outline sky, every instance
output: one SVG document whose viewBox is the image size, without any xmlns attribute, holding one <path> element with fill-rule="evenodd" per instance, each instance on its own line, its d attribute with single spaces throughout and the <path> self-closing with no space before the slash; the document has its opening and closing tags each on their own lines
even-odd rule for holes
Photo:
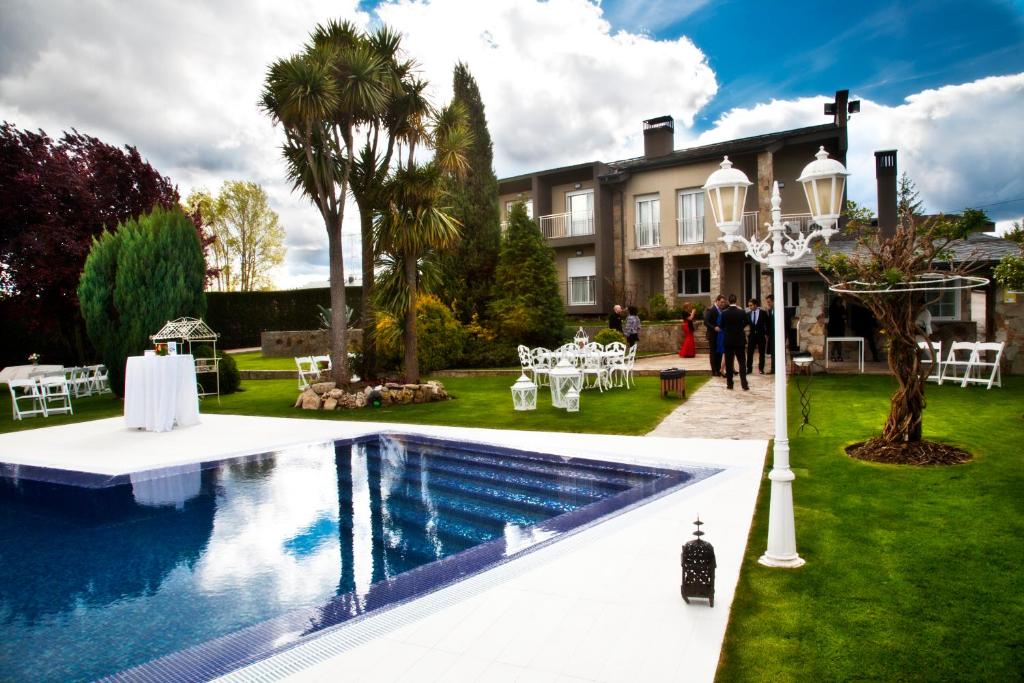
<svg viewBox="0 0 1024 683">
<path fill-rule="evenodd" d="M 268 64 L 300 50 L 316 23 L 344 17 L 367 29 L 385 22 L 401 32 L 406 53 L 417 60 L 437 105 L 450 99 L 452 67 L 465 62 L 480 86 L 495 150 L 495 172 L 501 177 L 585 161 L 612 161 L 642 155 L 642 120 L 666 114 L 674 116 L 676 149 L 827 122 L 821 109 L 842 88 L 862 104 L 849 123 L 849 198 L 875 208 L 874 150 L 896 148 L 899 166 L 915 181 L 928 211 L 956 211 L 968 206 L 986 209 L 1002 231 L 1024 216 L 1024 0 L 803 2 L 720 0 L 383 0 L 246 0 L 232 3 L 195 0 L 0 0 L 0 119 L 56 136 L 73 128 L 115 145 L 131 144 L 185 195 L 196 187 L 216 191 L 225 180 L 250 180 L 263 185 L 286 230 L 287 259 L 273 275 L 279 287 L 294 287 L 327 280 L 326 234 L 321 218 L 307 200 L 291 191 L 280 155 L 281 133 L 257 105 Z M 358 272 L 358 214 L 351 202 L 345 218 L 347 272 Z"/>
</svg>

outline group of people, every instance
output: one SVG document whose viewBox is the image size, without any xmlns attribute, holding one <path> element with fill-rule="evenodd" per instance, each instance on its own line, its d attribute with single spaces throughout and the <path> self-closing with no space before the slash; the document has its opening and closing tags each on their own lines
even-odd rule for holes
<svg viewBox="0 0 1024 683">
<path fill-rule="evenodd" d="M 621 305 L 615 304 L 612 312 L 609 317 L 609 328 L 617 331 L 623 334 L 626 339 L 627 349 L 638 343 L 641 326 L 637 308 L 631 305 L 625 311 Z M 624 311 L 628 314 L 623 316 Z"/>
<path fill-rule="evenodd" d="M 774 331 L 774 298 L 770 294 L 766 299 L 766 307 L 762 309 L 758 298 L 749 298 L 746 309 L 740 308 L 736 295 L 732 294 L 727 297 L 718 294 L 713 304 L 705 310 L 703 320 L 710 353 L 710 368 L 713 376 L 725 376 L 728 389 L 733 390 L 737 363 L 742 390 L 749 390 L 747 375 L 753 372 L 753 364 L 755 351 L 758 357 L 758 372 L 765 374 L 765 357 L 772 354 L 772 343 Z M 692 319 L 696 314 L 691 314 L 684 322 L 686 334 L 680 354 L 692 343 L 693 331 Z M 768 374 L 774 373 L 774 356 Z"/>
<path fill-rule="evenodd" d="M 871 354 L 873 362 L 879 362 L 879 354 L 875 339 L 878 328 L 878 321 L 868 308 L 858 302 L 854 301 L 847 306 L 845 300 L 839 296 L 832 297 L 828 310 L 827 337 L 841 337 L 846 336 L 847 322 L 855 336 L 863 338 Z M 830 361 L 844 361 L 842 344 L 836 344 L 830 347 Z"/>
</svg>

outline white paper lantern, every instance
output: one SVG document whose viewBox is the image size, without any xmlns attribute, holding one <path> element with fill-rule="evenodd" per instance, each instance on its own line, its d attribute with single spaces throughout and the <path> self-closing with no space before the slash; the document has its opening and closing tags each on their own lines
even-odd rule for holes
<svg viewBox="0 0 1024 683">
<path fill-rule="evenodd" d="M 570 388 L 565 396 L 565 407 L 568 412 L 579 412 L 580 406 L 580 396 L 579 391 L 575 388 Z"/>
<path fill-rule="evenodd" d="M 564 356 L 549 373 L 550 385 L 553 406 L 559 408 L 566 408 L 565 400 L 569 390 L 575 388 L 577 395 L 582 385 L 582 375 Z"/>
<path fill-rule="evenodd" d="M 536 409 L 537 395 L 537 385 L 522 373 L 511 389 L 515 411 L 526 411 Z"/>
</svg>

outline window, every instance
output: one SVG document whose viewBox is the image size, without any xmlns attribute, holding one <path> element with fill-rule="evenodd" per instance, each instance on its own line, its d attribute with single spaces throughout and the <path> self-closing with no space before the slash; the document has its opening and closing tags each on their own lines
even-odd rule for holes
<svg viewBox="0 0 1024 683">
<path fill-rule="evenodd" d="M 704 241 L 704 191 L 687 190 L 679 193 L 678 216 L 678 244 L 700 243 Z"/>
<path fill-rule="evenodd" d="M 655 194 L 636 198 L 636 248 L 654 247 L 660 245 L 660 198 Z"/>
<path fill-rule="evenodd" d="M 953 280 L 943 282 L 941 286 L 945 288 L 945 291 L 933 291 L 927 293 L 928 308 L 933 319 L 946 320 L 960 320 L 960 290 L 948 288 L 961 286 L 958 278 Z"/>
<path fill-rule="evenodd" d="M 589 235 L 594 234 L 593 211 L 593 190 L 566 193 L 566 236 Z"/>
<path fill-rule="evenodd" d="M 596 265 L 594 256 L 567 258 L 567 273 L 568 279 L 566 296 L 568 305 L 592 305 L 596 303 Z"/>
<path fill-rule="evenodd" d="M 704 268 L 686 268 L 677 270 L 677 294 L 682 295 L 710 294 L 711 284 L 710 268 Z"/>
<path fill-rule="evenodd" d="M 784 284 L 784 307 L 795 307 L 799 306 L 800 296 L 800 282 L 786 281 Z"/>
</svg>

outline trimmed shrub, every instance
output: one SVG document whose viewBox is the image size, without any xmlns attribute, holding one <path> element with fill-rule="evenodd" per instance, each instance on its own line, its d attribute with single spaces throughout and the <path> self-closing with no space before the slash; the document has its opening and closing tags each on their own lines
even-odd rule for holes
<svg viewBox="0 0 1024 683">
<path fill-rule="evenodd" d="M 460 367 L 477 368 L 502 367 L 518 364 L 518 357 L 515 346 L 508 342 L 500 340 L 494 330 L 481 324 L 478 316 L 474 313 L 470 323 L 464 326 L 465 342 L 462 358 L 458 361 Z"/>
<path fill-rule="evenodd" d="M 620 342 L 625 344 L 626 340 L 625 336 L 616 330 L 610 329 L 603 329 L 594 336 L 594 341 L 600 344 L 605 345 L 614 342 Z"/>
<path fill-rule="evenodd" d="M 655 320 L 664 320 L 668 319 L 670 315 L 666 299 L 662 293 L 655 293 L 648 299 L 648 319 Z"/>
<path fill-rule="evenodd" d="M 417 347 L 420 370 L 423 374 L 454 366 L 463 354 L 465 337 L 463 329 L 451 310 L 434 295 L 421 295 L 418 300 L 417 311 Z M 384 311 L 378 311 L 376 327 L 377 350 L 381 361 L 387 368 L 401 368 L 404 352 L 402 320 Z"/>
<path fill-rule="evenodd" d="M 218 351 L 217 356 L 220 360 L 218 365 L 221 395 L 231 394 L 239 390 L 241 382 L 236 360 L 231 356 Z M 204 392 L 211 392 L 216 390 L 216 379 L 210 374 L 198 374 L 197 379 Z M 193 347 L 193 355 L 197 358 L 214 358 L 214 351 L 212 347 L 207 345 Z"/>
<path fill-rule="evenodd" d="M 115 232 L 105 232 L 94 241 L 79 283 L 78 293 L 82 314 L 90 338 L 109 370 L 111 386 L 116 395 L 123 396 L 125 363 L 128 356 L 140 354 L 151 345 L 150 335 L 155 334 L 169 320 L 184 316 L 202 317 L 205 312 L 205 263 L 201 244 L 192 221 L 178 209 L 167 210 L 157 207 L 151 213 L 121 224 Z"/>
</svg>

